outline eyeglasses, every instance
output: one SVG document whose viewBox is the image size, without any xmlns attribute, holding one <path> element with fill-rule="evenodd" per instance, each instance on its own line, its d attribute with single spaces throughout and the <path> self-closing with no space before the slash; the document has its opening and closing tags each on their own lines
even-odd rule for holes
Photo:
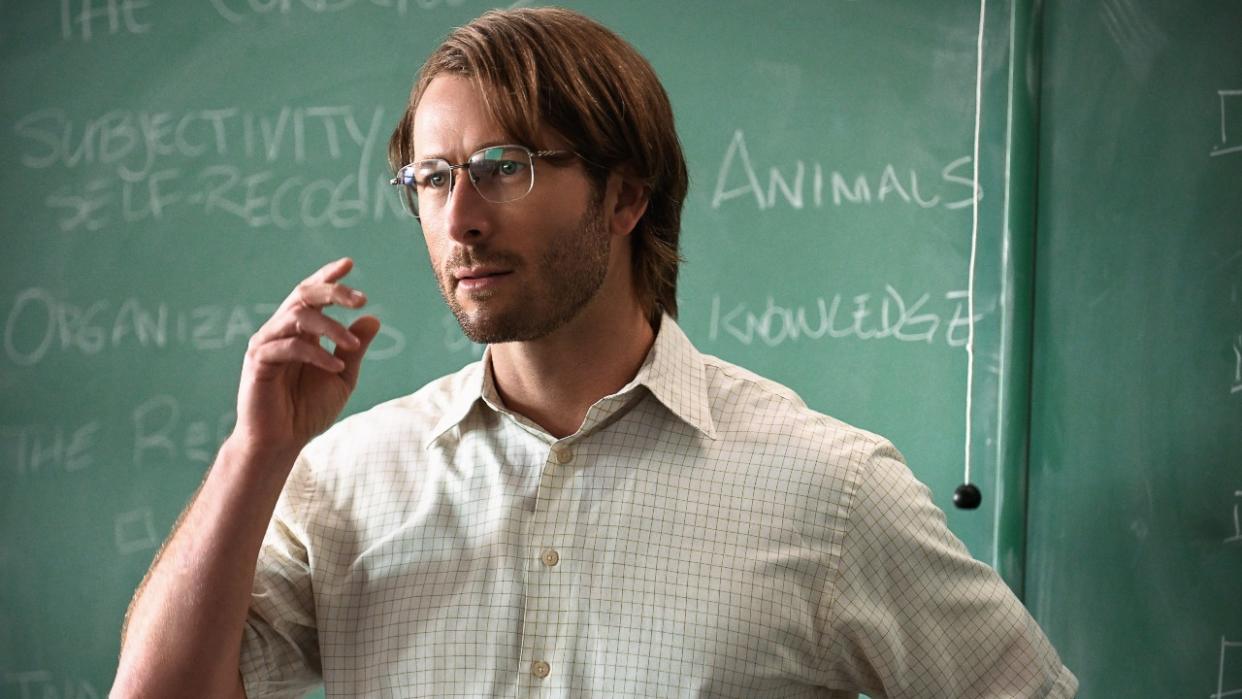
<svg viewBox="0 0 1242 699">
<path fill-rule="evenodd" d="M 455 185 L 455 170 L 465 169 L 473 186 L 484 200 L 494 203 L 506 203 L 521 199 L 532 191 L 534 180 L 534 160 L 539 159 L 557 159 L 575 157 L 575 152 L 563 150 L 545 150 L 533 151 L 521 145 L 502 145 L 483 148 L 472 154 L 463 164 L 452 164 L 440 158 L 416 161 L 400 168 L 389 184 L 404 187 L 403 198 L 416 218 L 438 211 L 444 207 Z"/>
</svg>

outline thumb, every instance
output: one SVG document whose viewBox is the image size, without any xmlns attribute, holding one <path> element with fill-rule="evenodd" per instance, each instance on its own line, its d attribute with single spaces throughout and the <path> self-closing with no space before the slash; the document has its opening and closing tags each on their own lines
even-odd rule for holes
<svg viewBox="0 0 1242 699">
<path fill-rule="evenodd" d="M 345 363 L 345 368 L 340 372 L 340 376 L 352 388 L 356 386 L 363 357 L 372 342 L 377 335 L 380 328 L 380 320 L 374 316 L 365 315 L 355 320 L 349 327 L 349 332 L 359 339 L 360 343 L 356 349 L 348 350 L 338 344 L 335 349 L 334 354 Z"/>
</svg>

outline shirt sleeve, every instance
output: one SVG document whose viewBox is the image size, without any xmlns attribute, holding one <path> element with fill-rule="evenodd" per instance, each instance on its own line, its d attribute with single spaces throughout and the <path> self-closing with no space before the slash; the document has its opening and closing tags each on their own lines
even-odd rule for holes
<svg viewBox="0 0 1242 699">
<path fill-rule="evenodd" d="M 914 478 L 895 448 L 885 442 L 862 467 L 843 548 L 835 601 L 829 612 L 830 674 L 848 681 L 873 698 L 956 697 L 1073 698 L 1078 680 L 1066 669 L 1033 618 L 994 570 L 972 558 L 962 543 L 949 531 L 943 512 L 932 503 L 929 489 Z"/>
<path fill-rule="evenodd" d="M 322 674 L 307 539 L 295 516 L 294 495 L 299 491 L 298 478 L 304 464 L 300 458 L 281 495 L 259 552 L 250 608 L 244 631 L 240 662 L 242 677 L 248 699 L 263 697 L 301 697 L 320 683 Z"/>
</svg>

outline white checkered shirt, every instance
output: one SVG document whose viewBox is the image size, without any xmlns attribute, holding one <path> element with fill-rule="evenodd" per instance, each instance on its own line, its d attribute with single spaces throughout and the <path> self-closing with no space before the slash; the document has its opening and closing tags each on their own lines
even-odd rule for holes
<svg viewBox="0 0 1242 699">
<path fill-rule="evenodd" d="M 1027 612 L 993 570 L 971 558 L 891 443 L 811 410 L 789 389 L 695 350 L 675 322 L 665 317 L 652 350 L 632 383 L 592 406 L 578 432 L 559 440 L 503 406 L 492 382 L 488 357 L 409 395 L 343 420 L 304 450 L 287 483 L 261 551 L 241 656 L 248 696 L 299 696 L 322 679 L 328 697 L 848 697 L 1070 697 L 1078 685 Z"/>
</svg>

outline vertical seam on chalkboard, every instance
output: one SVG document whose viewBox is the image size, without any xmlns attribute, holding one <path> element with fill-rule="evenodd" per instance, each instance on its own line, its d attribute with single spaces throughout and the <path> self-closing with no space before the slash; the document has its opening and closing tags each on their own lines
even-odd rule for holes
<svg viewBox="0 0 1242 699">
<path fill-rule="evenodd" d="M 975 320 L 974 298 L 975 294 L 975 274 L 978 234 L 979 172 L 979 150 L 981 111 L 983 44 L 986 9 L 986 0 L 980 0 L 979 24 L 976 60 L 975 118 L 974 127 L 973 156 L 972 223 L 971 248 L 968 275 L 967 303 L 968 305 L 967 374 L 965 429 L 965 482 L 970 484 L 972 439 L 972 426 Z"/>
<path fill-rule="evenodd" d="M 1008 283 L 1011 264 L 1011 245 L 1013 232 L 1010 228 L 1011 178 L 1012 170 L 1012 142 L 1014 103 L 1015 67 L 1017 60 L 1015 53 L 1018 8 L 1014 4 L 1010 10 L 1010 21 L 1008 37 L 1008 61 L 1006 81 L 1006 116 L 1004 190 L 1001 243 L 1002 249 L 1002 260 L 1000 272 L 1000 293 L 998 299 L 1001 327 L 998 345 L 998 377 L 997 386 L 995 476 L 997 499 L 993 512 L 993 567 L 1001 567 L 1000 554 L 1000 541 L 1002 502 L 1005 492 L 1002 486 L 1006 430 L 1004 422 L 1005 409 L 1006 365 L 1007 353 L 1004 346 L 1007 337 L 1010 314 Z"/>
</svg>

